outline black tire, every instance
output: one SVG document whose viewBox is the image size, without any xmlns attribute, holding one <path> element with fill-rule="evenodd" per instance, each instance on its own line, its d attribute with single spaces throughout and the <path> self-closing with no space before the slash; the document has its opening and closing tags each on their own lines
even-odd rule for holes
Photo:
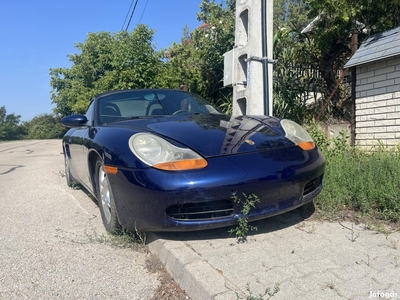
<svg viewBox="0 0 400 300">
<path fill-rule="evenodd" d="M 65 175 L 67 184 L 69 187 L 73 187 L 77 185 L 76 181 L 71 174 L 70 170 L 70 166 L 69 161 L 66 154 L 64 155 L 65 165 Z"/>
<path fill-rule="evenodd" d="M 120 232 L 122 228 L 118 221 L 117 212 L 111 186 L 108 177 L 107 173 L 105 171 L 104 166 L 101 160 L 97 160 L 96 165 L 96 182 L 98 206 L 99 206 L 104 227 L 105 227 L 108 232 L 115 234 Z"/>
</svg>

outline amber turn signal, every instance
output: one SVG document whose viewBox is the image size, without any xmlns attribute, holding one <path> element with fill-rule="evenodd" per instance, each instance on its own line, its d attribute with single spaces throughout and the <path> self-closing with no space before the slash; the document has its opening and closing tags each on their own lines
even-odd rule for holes
<svg viewBox="0 0 400 300">
<path fill-rule="evenodd" d="M 153 167 L 162 170 L 173 171 L 190 170 L 203 168 L 207 166 L 208 164 L 206 160 L 202 158 L 198 158 L 200 159 L 192 159 L 182 160 L 170 162 L 166 162 L 154 165 Z"/>
<path fill-rule="evenodd" d="M 105 166 L 104 168 L 106 173 L 113 174 L 117 174 L 118 170 L 118 168 L 116 167 L 109 166 Z"/>
<path fill-rule="evenodd" d="M 311 150 L 315 148 L 315 143 L 313 141 L 310 141 L 306 142 L 302 142 L 298 143 L 298 146 L 302 148 L 304 150 Z"/>
</svg>

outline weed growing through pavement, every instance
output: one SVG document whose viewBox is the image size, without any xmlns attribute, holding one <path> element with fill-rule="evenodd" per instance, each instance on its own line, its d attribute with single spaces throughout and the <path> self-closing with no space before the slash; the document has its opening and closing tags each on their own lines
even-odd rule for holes
<svg viewBox="0 0 400 300">
<path fill-rule="evenodd" d="M 359 265 L 361 265 L 361 263 L 364 263 L 368 266 L 370 266 L 370 256 L 371 255 L 367 254 L 367 261 L 363 260 L 359 261 L 361 262 L 357 261 L 355 262 Z"/>
<path fill-rule="evenodd" d="M 134 232 L 123 229 L 119 231 L 115 234 L 108 233 L 99 235 L 92 227 L 92 234 L 88 233 L 85 229 L 85 234 L 90 241 L 96 243 L 103 243 L 118 248 L 130 248 L 140 246 L 145 246 L 146 240 L 146 235 L 138 232 Z"/>
<path fill-rule="evenodd" d="M 340 222 L 339 223 L 342 227 L 347 229 L 351 231 L 351 233 L 350 237 L 348 236 L 346 236 L 351 242 L 355 242 L 360 235 L 360 233 L 359 232 L 355 233 L 354 226 L 354 225 L 353 223 L 351 228 L 350 228 L 344 225 Z"/>
<path fill-rule="evenodd" d="M 71 181 L 71 185 L 70 188 L 74 190 L 79 190 L 81 189 L 79 185 L 72 182 Z M 59 171 L 59 175 L 63 178 L 66 177 L 65 171 Z"/>
<path fill-rule="evenodd" d="M 334 283 L 332 282 L 330 282 L 326 284 L 325 287 L 325 288 L 329 288 L 330 289 L 338 294 L 338 296 L 343 297 L 336 287 Z"/>
<path fill-rule="evenodd" d="M 93 227 L 89 229 L 85 229 L 83 236 L 72 232 L 66 232 L 61 229 L 57 229 L 58 234 L 55 236 L 69 242 L 80 244 L 91 244 L 89 243 L 105 244 L 117 248 L 131 248 L 144 247 L 146 240 L 146 236 L 137 232 L 133 232 L 122 229 L 118 234 L 112 234 L 106 233 L 98 234 L 96 230 Z"/>
<path fill-rule="evenodd" d="M 108 234 L 110 238 L 111 245 L 116 246 L 114 247 L 127 248 L 132 247 L 132 245 L 138 245 L 145 246 L 145 237 L 135 232 L 132 232 L 124 230 L 117 235 L 110 235 Z"/>
<path fill-rule="evenodd" d="M 372 226 L 371 230 L 372 229 L 376 231 L 385 235 L 386 239 L 387 239 L 390 233 L 390 232 L 388 228 L 385 224 L 381 223 L 376 224 L 378 225 Z"/>
<path fill-rule="evenodd" d="M 278 283 L 276 283 L 273 290 L 271 292 L 271 288 L 269 286 L 264 292 L 257 295 L 254 295 L 250 288 L 250 284 L 248 282 L 246 285 L 246 290 L 248 294 L 245 298 L 242 297 L 237 293 L 236 292 L 237 300 L 245 299 L 246 300 L 266 300 L 270 299 L 277 294 L 280 290 L 280 284 Z"/>
<path fill-rule="evenodd" d="M 391 229 L 390 226 L 388 226 L 385 224 L 380 221 L 382 220 L 373 220 L 368 222 L 364 225 L 366 230 L 372 230 L 382 234 L 385 235 L 386 240 L 388 240 L 390 235 L 400 230 L 400 228 L 395 229 Z"/>
<path fill-rule="evenodd" d="M 359 232 L 355 234 L 355 232 L 353 228 L 354 226 L 354 224 L 352 224 L 351 235 L 350 239 L 349 237 L 347 237 L 351 242 L 355 242 L 356 240 L 360 235 L 360 233 Z"/>
<path fill-rule="evenodd" d="M 72 182 L 70 185 L 70 188 L 74 190 L 80 190 L 81 188 L 79 185 Z"/>
<path fill-rule="evenodd" d="M 230 235 L 235 234 L 238 242 L 242 243 L 247 241 L 247 235 L 249 231 L 257 231 L 257 226 L 252 226 L 248 224 L 248 215 L 251 209 L 255 207 L 256 203 L 261 202 L 256 194 L 247 195 L 243 192 L 243 198 L 236 195 L 233 196 L 233 201 L 238 204 L 243 206 L 241 211 L 242 215 L 238 221 L 238 226 L 235 228 L 233 228 L 228 231 Z"/>
</svg>

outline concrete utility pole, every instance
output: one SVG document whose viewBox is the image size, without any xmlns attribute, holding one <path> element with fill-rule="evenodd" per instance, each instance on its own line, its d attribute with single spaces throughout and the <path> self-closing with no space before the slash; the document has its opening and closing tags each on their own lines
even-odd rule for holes
<svg viewBox="0 0 400 300">
<path fill-rule="evenodd" d="M 272 74 L 273 32 L 273 0 L 236 0 L 236 14 L 235 45 L 234 49 L 225 54 L 224 81 L 224 85 L 233 85 L 233 115 L 272 115 Z"/>
</svg>

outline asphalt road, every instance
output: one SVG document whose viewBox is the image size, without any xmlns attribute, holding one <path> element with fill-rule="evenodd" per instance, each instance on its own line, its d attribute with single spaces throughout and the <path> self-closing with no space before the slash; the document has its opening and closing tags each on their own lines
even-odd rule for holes
<svg viewBox="0 0 400 300">
<path fill-rule="evenodd" d="M 150 274 L 146 268 L 148 253 L 121 246 L 120 242 L 109 238 L 103 228 L 99 211 L 95 203 L 81 190 L 73 190 L 67 187 L 64 176 L 61 142 L 57 140 L 42 141 L 28 140 L 26 141 L 4 142 L 0 144 L 0 299 L 151 299 L 159 284 L 157 274 Z"/>
</svg>

